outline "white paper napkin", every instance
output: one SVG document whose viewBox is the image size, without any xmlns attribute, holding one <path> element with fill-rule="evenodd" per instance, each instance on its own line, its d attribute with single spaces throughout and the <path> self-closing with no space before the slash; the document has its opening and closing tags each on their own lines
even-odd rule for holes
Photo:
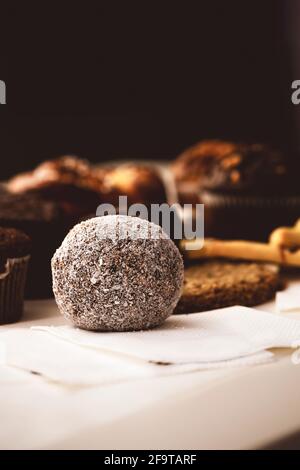
<svg viewBox="0 0 300 470">
<path fill-rule="evenodd" d="M 276 309 L 278 313 L 285 312 L 300 312 L 300 285 L 289 285 L 284 291 L 276 293 Z"/>
<path fill-rule="evenodd" d="M 43 378 L 52 383 L 75 387 L 83 387 L 96 385 L 117 383 L 134 380 L 186 373 L 201 370 L 244 366 L 265 363 L 273 359 L 273 355 L 267 352 L 263 352 L 235 360 L 210 363 L 193 363 L 166 365 L 159 365 L 140 358 L 91 347 L 84 347 L 64 340 L 59 336 L 46 334 L 42 331 L 35 331 L 27 329 L 13 329 L 1 334 L 1 341 L 5 346 L 6 365 L 24 375 Z M 0 384 L 5 378 L 0 374 Z M 55 331 L 51 327 L 51 332 Z"/>
<path fill-rule="evenodd" d="M 268 362 L 273 359 L 273 354 L 266 349 L 278 347 L 295 347 L 300 344 L 300 322 L 276 315 L 244 307 L 237 306 L 198 314 L 172 316 L 159 328 L 147 331 L 124 333 L 106 333 L 85 331 L 69 326 L 41 326 L 30 329 L 13 329 L 0 334 L 0 343 L 5 344 L 6 365 L 10 366 L 32 375 L 41 376 L 50 381 L 66 385 L 83 386 L 111 383 L 166 375 L 179 374 L 200 370 L 235 367 L 241 367 Z"/>
<path fill-rule="evenodd" d="M 276 315 L 241 306 L 237 306 L 198 314 L 172 316 L 159 328 L 140 332 L 118 333 L 104 333 L 84 331 L 70 326 L 48 327 L 34 327 L 34 330 L 44 331 L 80 346 L 105 351 L 110 351 L 121 355 L 154 363 L 167 364 L 213 363 L 241 358 L 272 348 L 291 347 L 300 343 L 300 322 Z"/>
</svg>

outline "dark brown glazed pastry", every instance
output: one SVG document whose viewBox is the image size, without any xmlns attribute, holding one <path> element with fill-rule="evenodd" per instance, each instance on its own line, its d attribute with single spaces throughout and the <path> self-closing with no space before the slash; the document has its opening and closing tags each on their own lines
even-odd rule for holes
<svg viewBox="0 0 300 470">
<path fill-rule="evenodd" d="M 13 227 L 26 233 L 32 241 L 32 255 L 29 267 L 28 276 L 28 280 L 26 288 L 26 296 L 32 298 L 43 298 L 52 296 L 51 275 L 50 261 L 53 254 L 71 227 L 70 221 L 67 219 L 59 206 L 53 202 L 43 200 L 39 197 L 32 194 L 24 194 L 20 195 L 7 193 L 2 190 L 0 196 L 0 226 L 5 227 Z"/>
<path fill-rule="evenodd" d="M 24 293 L 28 265 L 30 256 L 31 246 L 30 238 L 24 233 L 13 228 L 6 228 L 0 227 L 0 324 L 12 323 L 20 319 L 23 313 Z"/>
</svg>

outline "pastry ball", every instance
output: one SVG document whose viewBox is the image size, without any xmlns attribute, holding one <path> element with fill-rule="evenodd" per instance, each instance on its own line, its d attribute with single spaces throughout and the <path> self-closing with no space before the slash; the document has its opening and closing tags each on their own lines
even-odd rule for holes
<svg viewBox="0 0 300 470">
<path fill-rule="evenodd" d="M 90 219 L 75 226 L 67 236 L 55 254 L 52 260 L 53 286 L 54 294 L 61 313 L 77 327 L 88 330 L 111 331 L 128 331 L 148 329 L 160 325 L 173 311 L 180 297 L 183 284 L 183 262 L 179 250 L 159 226 L 139 218 L 122 215 L 112 215 Z"/>
</svg>

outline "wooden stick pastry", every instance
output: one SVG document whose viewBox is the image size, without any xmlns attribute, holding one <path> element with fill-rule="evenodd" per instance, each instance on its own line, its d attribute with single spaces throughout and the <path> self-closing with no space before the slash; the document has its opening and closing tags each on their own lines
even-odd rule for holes
<svg viewBox="0 0 300 470">
<path fill-rule="evenodd" d="M 193 250 L 191 245 L 192 241 L 189 241 L 189 249 L 187 250 L 185 241 L 181 241 L 181 247 L 184 251 L 187 258 L 192 259 L 211 258 L 215 257 L 262 261 L 267 262 L 272 262 L 280 264 L 300 267 L 300 244 L 298 251 L 293 252 L 271 243 L 260 243 L 256 242 L 239 240 L 227 241 L 212 239 L 206 239 L 202 248 Z M 194 240 L 195 244 L 200 242 Z"/>
</svg>

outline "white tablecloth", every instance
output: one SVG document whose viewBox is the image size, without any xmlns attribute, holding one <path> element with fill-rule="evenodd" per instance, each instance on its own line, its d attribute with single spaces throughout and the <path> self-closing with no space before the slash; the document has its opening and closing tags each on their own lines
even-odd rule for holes
<svg viewBox="0 0 300 470">
<path fill-rule="evenodd" d="M 300 369 L 291 363 L 289 350 L 276 353 L 278 359 L 275 363 L 242 369 L 204 371 L 176 376 L 148 379 L 106 386 L 68 388 L 45 382 L 42 378 L 29 373 L 0 366 L 0 449 L 25 449 L 104 448 L 108 449 L 145 448 L 149 449 L 248 448 L 260 446 L 300 428 L 300 410 L 294 390 L 300 387 Z M 52 300 L 27 302 L 23 321 L 15 325 L 1 326 L 0 330 L 38 325 L 57 325 L 65 323 Z M 270 303 L 260 308 L 272 311 L 274 304 Z"/>
</svg>

